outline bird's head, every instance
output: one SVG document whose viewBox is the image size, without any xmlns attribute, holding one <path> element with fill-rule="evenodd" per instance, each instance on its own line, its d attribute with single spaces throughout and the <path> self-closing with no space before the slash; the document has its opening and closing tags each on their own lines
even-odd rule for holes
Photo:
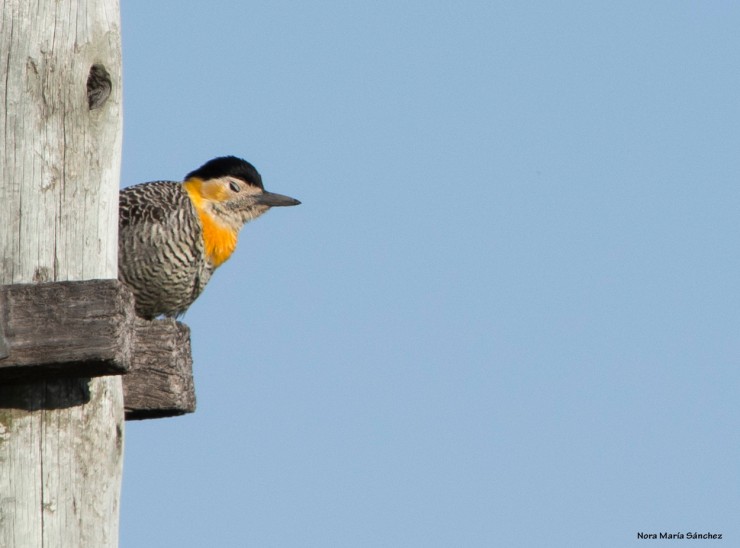
<svg viewBox="0 0 740 548">
<path fill-rule="evenodd" d="M 236 232 L 247 222 L 258 217 L 272 207 L 299 205 L 300 201 L 290 197 L 266 191 L 259 173 L 249 162 L 233 156 L 214 158 L 185 176 L 184 185 L 199 213 L 207 213 L 216 221 L 228 227 Z"/>
</svg>

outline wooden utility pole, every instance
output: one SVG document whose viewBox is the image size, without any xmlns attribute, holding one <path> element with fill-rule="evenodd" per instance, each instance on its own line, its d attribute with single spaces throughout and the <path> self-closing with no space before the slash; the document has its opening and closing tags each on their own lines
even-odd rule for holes
<svg viewBox="0 0 740 548">
<path fill-rule="evenodd" d="M 121 142 L 121 62 L 118 0 L 0 0 L 0 275 L 0 284 L 117 278 L 117 211 Z M 82 547 L 101 548 L 117 546 L 120 483 L 122 470 L 124 409 L 120 375 L 111 377 L 50 379 L 32 383 L 0 385 L 0 546 L 4 548 L 47 547 L 73 548 Z"/>
</svg>

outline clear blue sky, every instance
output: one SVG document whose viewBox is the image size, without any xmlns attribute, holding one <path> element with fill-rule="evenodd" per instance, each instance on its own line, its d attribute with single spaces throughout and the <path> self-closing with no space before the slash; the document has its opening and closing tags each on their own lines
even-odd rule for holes
<svg viewBox="0 0 740 548">
<path fill-rule="evenodd" d="M 242 230 L 239 247 L 184 318 L 192 329 L 198 411 L 187 417 L 127 424 L 121 524 L 121 548 L 284 547 L 641 547 L 637 532 L 711 532 L 724 534 L 721 546 L 740 546 L 740 65 L 740 4 L 728 2 L 640 1 L 602 2 L 326 2 L 122 2 L 125 128 L 122 185 L 180 177 L 215 155 L 237 154 L 257 165 L 269 190 L 298 197 L 302 206 L 272 211 Z"/>
</svg>

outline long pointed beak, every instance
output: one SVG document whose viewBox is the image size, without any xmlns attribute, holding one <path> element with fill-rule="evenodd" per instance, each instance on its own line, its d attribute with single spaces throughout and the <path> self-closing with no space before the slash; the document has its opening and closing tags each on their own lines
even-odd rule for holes
<svg viewBox="0 0 740 548">
<path fill-rule="evenodd" d="M 275 193 L 265 191 L 261 194 L 257 195 L 257 203 L 271 207 L 284 206 L 293 206 L 301 204 L 300 201 L 291 197 Z"/>
</svg>

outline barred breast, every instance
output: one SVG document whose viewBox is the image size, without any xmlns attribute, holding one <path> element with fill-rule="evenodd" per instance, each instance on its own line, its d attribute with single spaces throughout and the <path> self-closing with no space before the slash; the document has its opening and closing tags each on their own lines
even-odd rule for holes
<svg viewBox="0 0 740 548">
<path fill-rule="evenodd" d="M 152 319 L 158 316 L 176 317 L 184 313 L 203 290 L 214 269 L 205 256 L 202 227 L 192 203 L 181 183 L 166 181 L 158 181 L 125 188 L 120 192 L 119 207 L 119 250 L 118 267 L 119 279 L 131 288 L 135 297 L 137 315 L 147 319 Z"/>
</svg>

